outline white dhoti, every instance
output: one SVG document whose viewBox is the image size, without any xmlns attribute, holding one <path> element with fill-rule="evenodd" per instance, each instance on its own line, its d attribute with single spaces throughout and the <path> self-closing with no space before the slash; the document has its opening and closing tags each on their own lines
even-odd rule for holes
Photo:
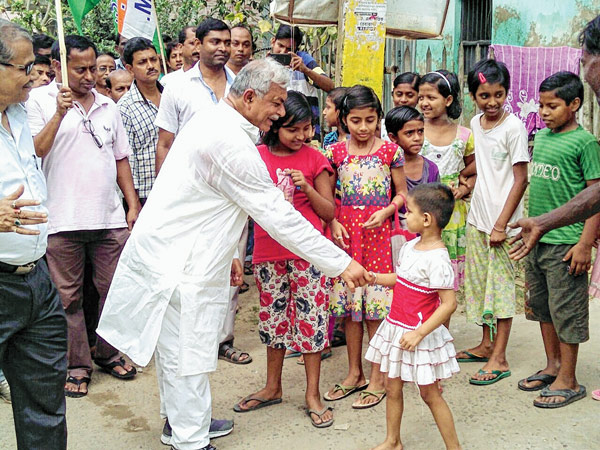
<svg viewBox="0 0 600 450">
<path fill-rule="evenodd" d="M 171 445 L 178 450 L 196 450 L 209 444 L 209 431 L 211 420 L 211 397 L 208 373 L 201 373 L 196 375 L 182 376 L 177 374 L 179 354 L 179 326 L 181 318 L 181 303 L 178 290 L 175 291 L 165 313 L 155 352 L 155 359 L 160 398 L 160 409 L 161 417 L 168 418 L 172 429 Z"/>
</svg>

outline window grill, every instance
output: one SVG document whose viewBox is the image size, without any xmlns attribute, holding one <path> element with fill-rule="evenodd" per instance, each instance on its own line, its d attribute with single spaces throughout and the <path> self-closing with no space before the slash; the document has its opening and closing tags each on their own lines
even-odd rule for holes
<svg viewBox="0 0 600 450">
<path fill-rule="evenodd" d="M 464 74 L 466 75 L 474 64 L 480 60 L 486 58 L 488 53 L 488 49 L 491 43 L 492 25 L 492 0 L 462 0 L 462 17 L 461 40 L 463 55 Z"/>
</svg>

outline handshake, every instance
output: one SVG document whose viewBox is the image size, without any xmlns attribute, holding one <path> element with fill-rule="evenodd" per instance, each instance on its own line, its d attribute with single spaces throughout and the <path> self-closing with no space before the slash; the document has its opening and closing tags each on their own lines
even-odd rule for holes
<svg viewBox="0 0 600 450">
<path fill-rule="evenodd" d="M 371 283 L 375 281 L 375 278 L 373 274 L 365 269 L 356 261 L 352 260 L 351 262 L 340 276 L 345 281 L 347 286 L 351 292 L 354 292 L 355 288 L 363 286 Z"/>
</svg>

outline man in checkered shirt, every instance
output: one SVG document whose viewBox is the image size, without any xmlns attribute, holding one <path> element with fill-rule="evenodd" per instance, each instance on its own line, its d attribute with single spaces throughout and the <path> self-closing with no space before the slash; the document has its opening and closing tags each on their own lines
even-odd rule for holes
<svg viewBox="0 0 600 450">
<path fill-rule="evenodd" d="M 151 41 L 145 38 L 135 37 L 126 42 L 123 54 L 123 59 L 126 69 L 134 75 L 134 81 L 129 91 L 119 100 L 118 105 L 133 154 L 130 161 L 135 188 L 143 206 L 152 188 L 155 178 L 155 158 L 158 139 L 158 128 L 153 124 L 160 104 L 162 86 L 158 81 L 160 70 L 160 65 L 158 56 Z"/>
</svg>

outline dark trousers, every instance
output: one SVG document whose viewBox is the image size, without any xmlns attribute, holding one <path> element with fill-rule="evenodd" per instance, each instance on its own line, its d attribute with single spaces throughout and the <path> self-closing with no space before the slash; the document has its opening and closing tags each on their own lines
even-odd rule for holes
<svg viewBox="0 0 600 450">
<path fill-rule="evenodd" d="M 90 376 L 92 372 L 92 362 L 84 313 L 82 308 L 83 298 L 84 268 L 87 257 L 92 265 L 92 280 L 99 294 L 98 315 L 101 313 L 120 254 L 129 235 L 127 228 L 63 232 L 52 234 L 48 237 L 47 259 L 53 281 L 59 293 L 66 313 L 69 333 L 68 366 L 70 376 Z M 111 362 L 119 357 L 118 351 L 98 336 L 96 346 L 95 359 L 104 364 Z"/>
<path fill-rule="evenodd" d="M 67 366 L 67 325 L 64 310 L 57 291 L 51 281 L 46 263 L 41 259 L 35 269 L 27 275 L 19 275 L 0 273 L 0 366 L 3 370 L 11 389 L 12 405 L 18 448 L 23 450 L 38 449 L 66 449 L 66 426 L 64 388 Z"/>
</svg>

